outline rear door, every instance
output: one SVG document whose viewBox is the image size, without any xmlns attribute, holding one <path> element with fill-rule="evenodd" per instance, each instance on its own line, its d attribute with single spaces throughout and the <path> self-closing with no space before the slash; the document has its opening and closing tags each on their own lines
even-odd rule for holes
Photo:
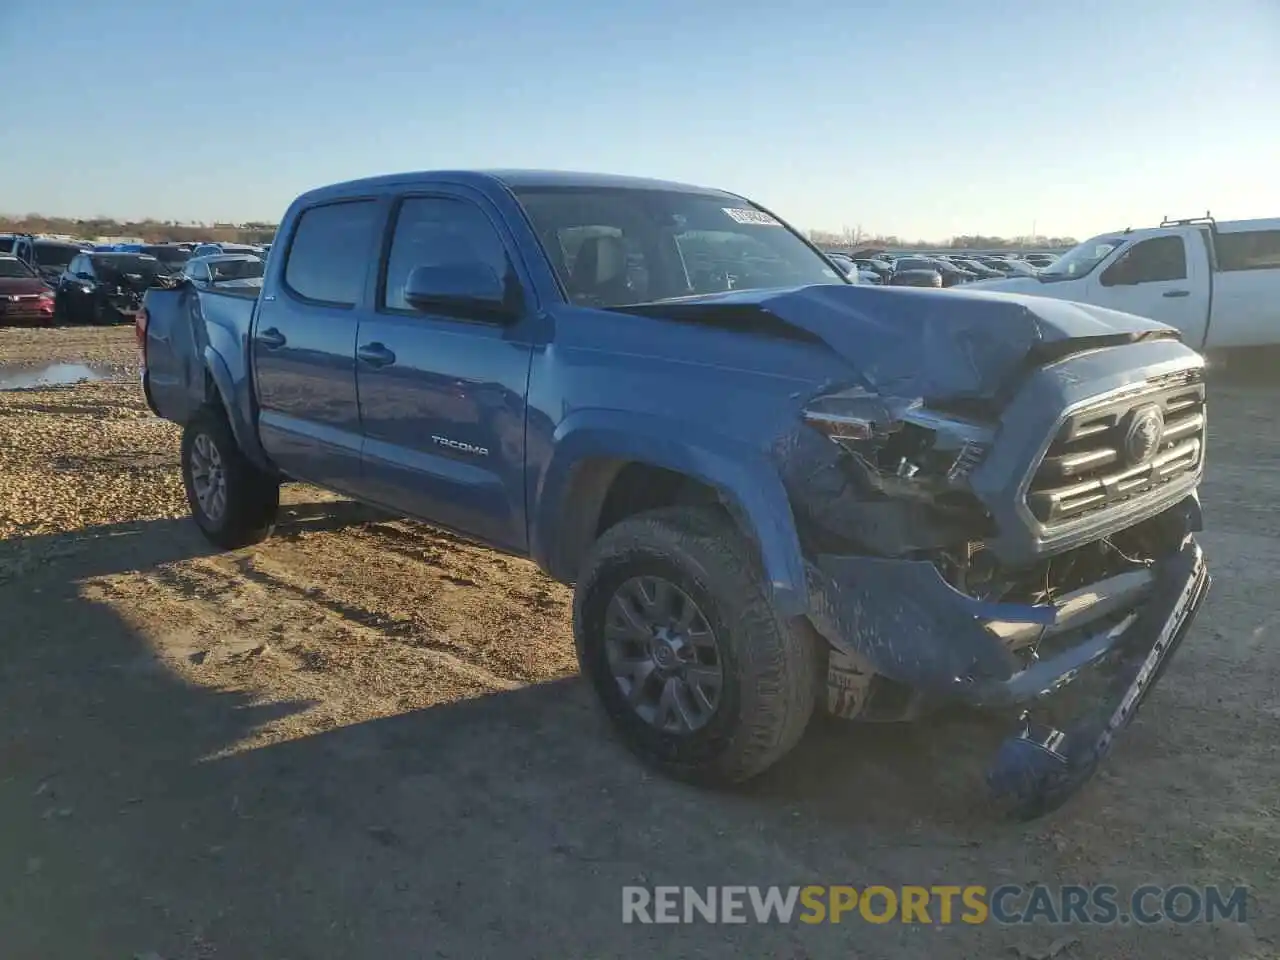
<svg viewBox="0 0 1280 960">
<path fill-rule="evenodd" d="M 367 273 L 377 257 L 377 225 L 382 207 L 376 197 L 323 201 L 300 212 L 284 251 L 285 264 L 265 280 L 251 346 L 261 441 L 270 458 L 288 474 L 341 492 L 354 493 L 359 481 L 361 436 L 354 363 L 359 301 L 363 298 Z"/>
<path fill-rule="evenodd" d="M 463 191 L 441 190 L 398 197 L 389 223 L 385 259 L 376 286 L 374 304 L 360 319 L 356 365 L 364 439 L 364 491 L 375 501 L 518 553 L 526 549 L 524 472 L 525 450 L 525 402 L 532 347 L 528 329 L 532 315 L 505 324 L 479 315 L 427 313 L 411 308 L 402 295 L 405 281 L 413 268 L 481 261 L 501 277 L 515 274 L 514 244 L 499 214 L 482 198 Z"/>
<path fill-rule="evenodd" d="M 1199 347 L 1203 340 L 1208 320 L 1210 280 L 1208 255 L 1199 232 L 1193 229 L 1173 229 L 1143 237 L 1126 248 L 1091 280 L 1088 302 L 1162 322 L 1179 329 L 1190 346 Z"/>
<path fill-rule="evenodd" d="M 1265 229 L 1242 230 L 1235 225 L 1220 229 L 1216 239 L 1218 273 L 1213 288 L 1212 319 L 1206 346 L 1225 348 L 1274 345 L 1280 342 L 1280 223 L 1272 221 Z"/>
</svg>

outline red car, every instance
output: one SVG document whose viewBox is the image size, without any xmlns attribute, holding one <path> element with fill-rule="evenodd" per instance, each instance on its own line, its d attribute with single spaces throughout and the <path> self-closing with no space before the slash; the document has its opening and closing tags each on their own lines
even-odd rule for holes
<svg viewBox="0 0 1280 960">
<path fill-rule="evenodd" d="M 49 326 L 53 325 L 54 307 L 53 292 L 31 267 L 15 257 L 0 255 L 0 325 L 32 325 Z"/>
</svg>

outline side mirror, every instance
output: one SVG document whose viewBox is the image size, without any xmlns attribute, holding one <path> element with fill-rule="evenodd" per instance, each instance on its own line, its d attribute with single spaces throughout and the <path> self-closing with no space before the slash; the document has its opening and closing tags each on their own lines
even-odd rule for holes
<svg viewBox="0 0 1280 960">
<path fill-rule="evenodd" d="M 518 312 L 508 293 L 507 284 L 486 264 L 477 261 L 443 265 L 423 266 L 412 269 L 406 281 L 403 294 L 405 300 L 417 311 L 467 315 L 479 315 L 505 320 L 513 319 Z"/>
</svg>

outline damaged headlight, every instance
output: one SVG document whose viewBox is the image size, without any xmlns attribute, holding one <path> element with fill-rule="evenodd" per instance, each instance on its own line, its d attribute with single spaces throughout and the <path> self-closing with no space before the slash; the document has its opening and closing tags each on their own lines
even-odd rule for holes
<svg viewBox="0 0 1280 960">
<path fill-rule="evenodd" d="M 992 442 L 995 430 L 987 425 L 931 411 L 925 407 L 921 399 L 887 398 L 856 388 L 816 397 L 803 409 L 804 420 L 850 454 L 872 487 L 889 496 L 912 496 L 933 499 L 949 491 L 963 490 L 972 471 L 980 464 Z"/>
</svg>

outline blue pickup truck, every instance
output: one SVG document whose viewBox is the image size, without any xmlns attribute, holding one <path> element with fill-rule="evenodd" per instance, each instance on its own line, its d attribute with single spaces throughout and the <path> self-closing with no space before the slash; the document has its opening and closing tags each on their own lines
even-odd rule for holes
<svg viewBox="0 0 1280 960">
<path fill-rule="evenodd" d="M 791 750 L 817 709 L 850 719 L 907 720 L 941 704 L 965 703 L 1008 715 L 1009 731 L 985 775 L 1011 813 L 1029 818 L 1056 806 L 1087 780 L 1187 632 L 1210 584 L 1196 534 L 1206 438 L 1204 361 L 1167 326 L 1106 309 L 1036 297 L 852 285 L 821 252 L 769 210 L 729 192 L 633 178 L 546 172 L 424 172 L 359 180 L 306 192 L 289 207 L 259 290 L 188 278 L 148 291 L 138 325 L 143 387 L 152 411 L 185 427 L 180 456 L 193 519 L 215 545 L 241 549 L 270 535 L 283 481 L 303 480 L 533 560 L 551 577 L 575 587 L 574 630 L 580 667 L 622 740 L 644 760 L 673 775 L 700 782 L 739 782 L 762 772 Z"/>
</svg>

